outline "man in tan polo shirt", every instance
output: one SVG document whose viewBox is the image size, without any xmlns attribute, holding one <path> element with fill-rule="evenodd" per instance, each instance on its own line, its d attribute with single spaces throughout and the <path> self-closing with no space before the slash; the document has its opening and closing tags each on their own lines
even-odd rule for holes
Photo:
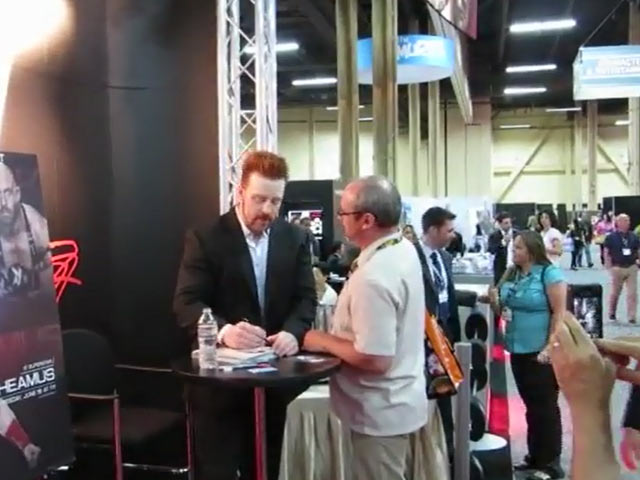
<svg viewBox="0 0 640 480">
<path fill-rule="evenodd" d="M 313 330 L 304 337 L 303 348 L 317 352 L 327 352 L 343 359 L 343 368 L 331 378 L 330 391 L 332 409 L 350 431 L 353 447 L 353 480 L 404 480 L 406 458 L 409 448 L 409 435 L 424 426 L 427 420 L 427 400 L 425 392 L 423 330 L 425 309 L 421 266 L 414 246 L 404 238 L 398 228 L 401 212 L 401 199 L 396 187 L 385 178 L 373 176 L 357 180 L 347 186 L 342 197 L 338 214 L 346 237 L 362 250 L 352 267 L 352 272 L 339 297 L 330 333 Z"/>
</svg>

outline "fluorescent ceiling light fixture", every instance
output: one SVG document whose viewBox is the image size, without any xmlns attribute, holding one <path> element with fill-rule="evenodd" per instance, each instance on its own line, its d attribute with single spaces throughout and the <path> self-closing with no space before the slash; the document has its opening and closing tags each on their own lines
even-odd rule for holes
<svg viewBox="0 0 640 480">
<path fill-rule="evenodd" d="M 627 120 L 623 119 L 619 120 L 616 120 L 615 123 L 616 126 L 627 126 L 630 124 L 630 120 L 626 119 Z"/>
<path fill-rule="evenodd" d="M 544 111 L 551 113 L 556 112 L 574 112 L 581 111 L 581 107 L 563 107 L 559 108 L 548 108 Z"/>
<path fill-rule="evenodd" d="M 315 77 L 317 78 L 296 79 L 292 81 L 292 86 L 313 86 L 332 85 L 337 83 L 337 78 L 333 77 Z"/>
<path fill-rule="evenodd" d="M 358 121 L 363 122 L 369 122 L 373 121 L 373 117 L 363 117 L 358 119 L 360 120 Z"/>
<path fill-rule="evenodd" d="M 296 42 L 283 42 L 276 44 L 276 53 L 282 53 L 296 51 L 299 49 L 299 44 Z M 255 54 L 257 50 L 255 45 L 248 45 L 244 48 L 243 53 L 248 54 Z"/>
<path fill-rule="evenodd" d="M 534 33 L 550 31 L 570 29 L 575 27 L 577 23 L 575 19 L 569 18 L 564 19 L 548 20 L 539 21 L 523 22 L 513 23 L 509 29 L 511 33 Z"/>
<path fill-rule="evenodd" d="M 502 129 L 526 129 L 531 128 L 531 125 L 529 124 L 515 124 L 511 125 L 500 125 L 499 128 Z"/>
<path fill-rule="evenodd" d="M 537 65 L 520 65 L 508 66 L 506 69 L 506 73 L 525 73 L 529 72 L 550 71 L 558 69 L 556 64 L 539 64 Z"/>
<path fill-rule="evenodd" d="M 530 94 L 543 93 L 547 91 L 547 87 L 507 87 L 503 90 L 505 95 L 521 95 Z"/>
<path fill-rule="evenodd" d="M 326 110 L 330 111 L 334 111 L 338 110 L 338 106 L 328 106 L 327 105 Z M 358 107 L 359 109 L 363 109 L 364 107 L 364 105 L 359 105 Z"/>
</svg>

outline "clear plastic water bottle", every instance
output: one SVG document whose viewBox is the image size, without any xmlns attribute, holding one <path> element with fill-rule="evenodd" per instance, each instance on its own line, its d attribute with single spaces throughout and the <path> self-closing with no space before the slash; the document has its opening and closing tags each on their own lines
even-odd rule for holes
<svg viewBox="0 0 640 480">
<path fill-rule="evenodd" d="M 198 322 L 198 327 L 199 363 L 200 369 L 217 369 L 218 365 L 217 358 L 217 343 L 218 327 L 217 322 L 210 308 L 204 308 Z"/>
</svg>

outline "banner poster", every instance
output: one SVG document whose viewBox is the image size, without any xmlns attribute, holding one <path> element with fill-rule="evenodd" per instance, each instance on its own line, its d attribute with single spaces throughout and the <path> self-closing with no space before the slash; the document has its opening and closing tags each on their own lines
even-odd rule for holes
<svg viewBox="0 0 640 480">
<path fill-rule="evenodd" d="M 23 480 L 36 478 L 53 468 L 70 463 L 73 459 L 73 448 L 68 401 L 65 388 L 60 324 L 55 297 L 48 228 L 43 207 L 43 201 L 36 155 L 0 152 L 0 477 L 4 480 Z"/>
</svg>

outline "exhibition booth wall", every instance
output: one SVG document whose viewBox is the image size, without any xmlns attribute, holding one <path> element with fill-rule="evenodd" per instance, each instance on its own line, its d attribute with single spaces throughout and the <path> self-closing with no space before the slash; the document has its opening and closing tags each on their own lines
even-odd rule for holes
<svg viewBox="0 0 640 480">
<path fill-rule="evenodd" d="M 71 0 L 71 22 L 64 30 L 41 46 L 18 57 L 12 65 L 7 92 L 0 151 L 33 154 L 37 156 L 51 239 L 77 242 L 79 262 L 71 274 L 79 283 L 69 283 L 59 301 L 62 328 L 81 327 L 94 329 L 108 335 L 122 360 L 143 362 L 165 360 L 182 346 L 170 309 L 185 228 L 212 220 L 218 213 L 218 169 L 216 127 L 215 5 L 206 0 L 183 2 L 156 0 Z"/>
</svg>

